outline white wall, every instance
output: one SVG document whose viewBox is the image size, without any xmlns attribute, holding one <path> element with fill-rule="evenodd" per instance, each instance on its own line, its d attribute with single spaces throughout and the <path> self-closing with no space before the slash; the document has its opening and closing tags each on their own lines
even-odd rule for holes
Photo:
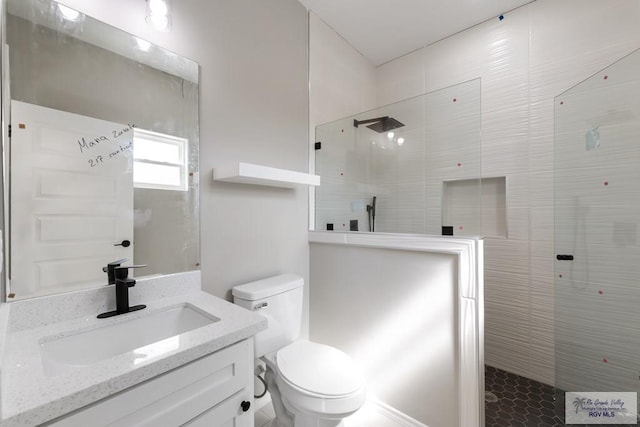
<svg viewBox="0 0 640 427">
<path fill-rule="evenodd" d="M 161 45 L 200 63 L 200 156 L 201 252 L 203 289 L 218 296 L 230 298 L 230 288 L 236 284 L 284 272 L 300 274 L 308 283 L 307 202 L 307 188 L 287 190 L 211 182 L 211 169 L 236 161 L 243 161 L 306 172 L 308 168 L 308 114 L 307 53 L 308 23 L 306 9 L 295 0 L 239 0 L 235 1 L 183 0 L 174 2 L 173 30 L 169 33 L 156 33 L 144 23 L 144 1 L 118 0 L 64 0 L 67 4 L 111 24 Z"/>
<path fill-rule="evenodd" d="M 310 121 L 311 137 L 313 141 L 316 126 L 341 118 L 372 109 L 376 107 L 376 68 L 323 21 L 314 14 L 310 12 L 309 17 L 310 34 L 309 38 L 310 64 L 309 78 L 310 98 Z"/>
<path fill-rule="evenodd" d="M 553 169 L 553 98 L 557 95 L 640 46 L 640 3 L 636 0 L 538 0 L 503 16 L 504 20 L 492 20 L 383 65 L 377 69 L 378 104 L 382 105 L 479 77 L 482 81 L 482 174 L 487 177 L 506 176 L 508 239 L 486 239 L 485 285 L 486 293 L 485 341 L 486 363 L 550 384 L 554 384 Z"/>
</svg>

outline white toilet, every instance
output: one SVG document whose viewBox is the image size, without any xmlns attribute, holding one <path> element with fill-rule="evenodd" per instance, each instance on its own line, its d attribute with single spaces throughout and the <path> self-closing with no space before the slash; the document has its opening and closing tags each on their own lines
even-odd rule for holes
<svg viewBox="0 0 640 427">
<path fill-rule="evenodd" d="M 241 285 L 233 288 L 234 303 L 265 316 L 269 322 L 268 328 L 255 336 L 255 358 L 260 358 L 267 364 L 266 380 L 276 415 L 274 427 L 334 427 L 343 425 L 342 420 L 362 407 L 366 399 L 365 383 L 360 369 L 348 355 L 333 347 L 304 340 L 298 340 L 301 326 L 303 298 L 303 279 L 297 275 L 287 274 Z"/>
</svg>

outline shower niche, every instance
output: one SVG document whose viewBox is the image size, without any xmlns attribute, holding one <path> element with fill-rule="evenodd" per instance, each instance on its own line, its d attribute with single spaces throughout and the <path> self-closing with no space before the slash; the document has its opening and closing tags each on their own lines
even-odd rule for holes
<svg viewBox="0 0 640 427">
<path fill-rule="evenodd" d="M 449 180 L 443 182 L 442 213 L 443 227 L 450 227 L 451 235 L 471 235 L 494 238 L 507 238 L 506 189 L 506 177 L 487 177 L 480 179 Z"/>
<path fill-rule="evenodd" d="M 441 235 L 444 227 L 451 227 L 454 236 L 477 236 L 506 237 L 505 177 L 482 178 L 481 173 L 481 117 L 480 78 L 469 81 L 325 124 L 316 127 L 315 173 L 321 176 L 322 185 L 315 189 L 315 230 L 378 232 Z"/>
</svg>

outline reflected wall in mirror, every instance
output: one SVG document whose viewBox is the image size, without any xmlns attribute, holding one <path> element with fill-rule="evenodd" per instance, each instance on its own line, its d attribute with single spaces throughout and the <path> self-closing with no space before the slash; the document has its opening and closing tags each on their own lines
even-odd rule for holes
<svg viewBox="0 0 640 427">
<path fill-rule="evenodd" d="M 198 64 L 80 13 L 71 13 L 50 0 L 7 0 L 5 4 L 8 66 L 4 60 L 5 73 L 3 109 L 11 124 L 11 136 L 3 142 L 8 179 L 4 186 L 9 206 L 5 206 L 5 232 L 9 241 L 7 267 L 7 301 L 107 284 L 107 279 L 101 268 L 113 260 L 128 258 L 135 264 L 148 264 L 137 276 L 182 272 L 199 269 L 198 140 Z"/>
</svg>

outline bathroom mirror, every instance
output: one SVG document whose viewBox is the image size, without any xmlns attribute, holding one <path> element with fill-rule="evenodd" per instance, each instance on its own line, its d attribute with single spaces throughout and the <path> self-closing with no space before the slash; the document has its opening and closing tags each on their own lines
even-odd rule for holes
<svg viewBox="0 0 640 427">
<path fill-rule="evenodd" d="M 145 269 L 136 269 L 136 277 L 199 270 L 198 137 L 198 64 L 90 17 L 49 0 L 4 0 L 6 42 L 3 60 L 3 116 L 11 130 L 3 136 L 5 269 L 6 301 L 105 285 L 107 278 L 101 267 L 115 260 L 128 258 L 131 264 L 147 264 Z"/>
</svg>

